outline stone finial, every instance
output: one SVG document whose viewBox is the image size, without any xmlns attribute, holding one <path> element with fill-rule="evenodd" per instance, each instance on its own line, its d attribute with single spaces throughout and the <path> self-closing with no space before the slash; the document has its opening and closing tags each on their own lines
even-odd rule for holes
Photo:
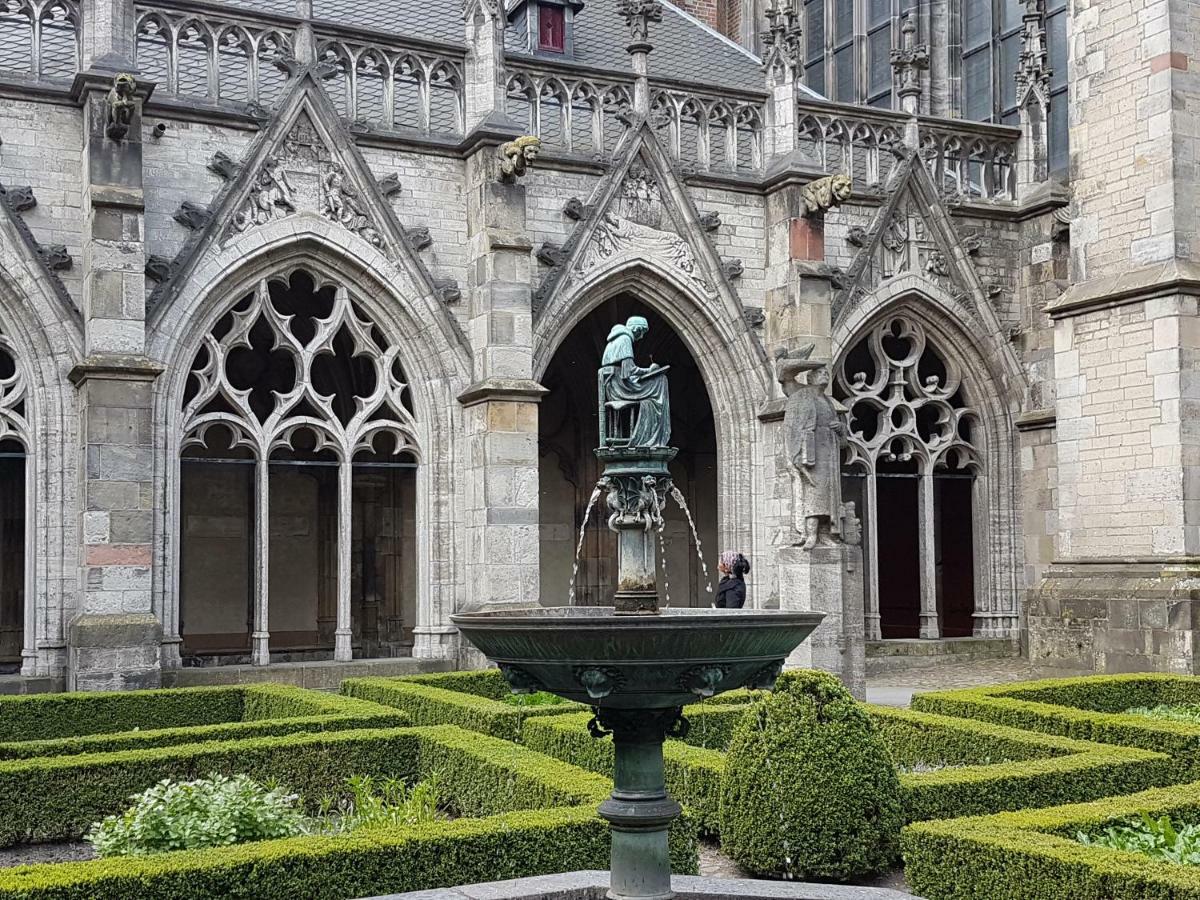
<svg viewBox="0 0 1200 900">
<path fill-rule="evenodd" d="M 918 98 L 921 92 L 920 81 L 920 72 L 929 68 L 929 57 L 927 44 L 916 44 L 917 25 L 911 11 L 904 15 L 901 30 L 900 46 L 891 50 L 890 62 L 895 74 L 898 95 L 906 112 L 917 113 L 915 103 L 905 104 L 905 98 Z"/>
<path fill-rule="evenodd" d="M 851 196 L 852 179 L 846 174 L 836 174 L 815 180 L 801 189 L 801 198 L 805 208 L 801 212 L 804 217 L 821 214 L 830 209 L 838 206 Z"/>
<path fill-rule="evenodd" d="M 134 96 L 137 85 L 135 77 L 127 73 L 118 73 L 115 78 L 106 98 L 106 118 L 105 133 L 112 140 L 118 143 L 122 142 L 128 134 L 136 107 Z"/>
<path fill-rule="evenodd" d="M 501 18 L 501 9 L 499 0 L 466 0 L 463 4 L 463 20 L 469 22 L 479 19 L 487 21 L 493 21 Z"/>
<path fill-rule="evenodd" d="M 789 5 L 783 8 L 775 4 L 765 12 L 768 28 L 760 33 L 763 44 L 762 65 L 768 77 L 780 82 L 797 77 L 801 67 L 803 54 L 802 33 L 795 10 Z"/>
<path fill-rule="evenodd" d="M 617 11 L 625 20 L 626 25 L 629 30 L 632 44 L 649 44 L 649 24 L 662 22 L 664 8 L 659 0 L 618 0 Z"/>
<path fill-rule="evenodd" d="M 521 177 L 525 175 L 529 166 L 539 155 L 542 143 L 538 137 L 530 135 L 524 135 L 504 144 L 499 148 L 500 168 L 500 175 L 499 179 L 502 183 L 513 184 Z"/>
<path fill-rule="evenodd" d="M 1024 8 L 1021 47 L 1016 75 L 1017 91 L 1017 106 L 1023 106 L 1033 99 L 1044 107 L 1048 101 L 1048 88 L 1051 72 L 1048 63 L 1048 51 L 1046 41 L 1044 0 L 1022 0 Z"/>
</svg>

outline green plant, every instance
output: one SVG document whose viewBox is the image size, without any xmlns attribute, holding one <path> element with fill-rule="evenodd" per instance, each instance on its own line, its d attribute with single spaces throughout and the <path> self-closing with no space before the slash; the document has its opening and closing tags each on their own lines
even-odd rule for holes
<svg viewBox="0 0 1200 900">
<path fill-rule="evenodd" d="M 734 732 L 727 756 L 720 811 L 722 849 L 736 862 L 754 873 L 794 878 L 848 879 L 885 870 L 897 859 L 902 815 L 900 785 L 892 762 L 869 717 L 834 676 L 817 672 L 790 672 L 778 681 L 775 693 L 764 696 L 751 707 Z"/>
<path fill-rule="evenodd" d="M 1077 834 L 1077 840 L 1083 844 L 1145 854 L 1155 859 L 1168 862 L 1196 866 L 1200 865 L 1200 825 L 1190 824 L 1175 825 L 1166 814 L 1155 818 L 1142 810 L 1139 818 L 1126 823 L 1108 826 L 1100 834 L 1092 835 L 1082 831 Z"/>
<path fill-rule="evenodd" d="M 223 846 L 295 835 L 303 830 L 305 821 L 296 796 L 275 785 L 262 785 L 245 775 L 226 776 L 215 774 L 207 778 L 183 783 L 167 779 L 130 798 L 132 805 L 119 815 L 112 815 L 93 825 L 86 838 L 101 858 L 116 856 L 138 856 L 169 851 Z"/>
<path fill-rule="evenodd" d="M 543 691 L 539 691 L 529 694 L 510 694 L 501 701 L 511 706 L 522 707 L 530 707 L 553 706 L 568 703 L 565 699 L 551 693 Z"/>
<path fill-rule="evenodd" d="M 1143 716 L 1149 718 L 1200 724 L 1200 704 L 1171 705 L 1161 704 L 1153 707 L 1134 707 L 1127 710 L 1127 714 Z"/>
<path fill-rule="evenodd" d="M 308 826 L 309 833 L 320 834 L 350 833 L 362 828 L 385 826 L 418 825 L 430 823 L 437 818 L 440 799 L 440 787 L 438 775 L 434 773 L 410 787 L 403 779 L 394 778 L 376 779 L 369 775 L 353 775 L 345 781 L 350 796 L 339 800 L 332 797 L 323 798 L 319 813 Z"/>
</svg>

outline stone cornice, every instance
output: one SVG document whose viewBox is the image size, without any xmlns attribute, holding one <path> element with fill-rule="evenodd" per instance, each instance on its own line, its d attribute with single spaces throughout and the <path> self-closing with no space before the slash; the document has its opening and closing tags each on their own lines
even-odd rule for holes
<svg viewBox="0 0 1200 900">
<path fill-rule="evenodd" d="M 482 403 L 494 401 L 539 402 L 549 391 L 539 383 L 530 379 L 487 379 L 475 383 L 466 388 L 457 398 L 462 406 L 468 407 Z"/>
<path fill-rule="evenodd" d="M 1054 428 L 1056 424 L 1056 411 L 1052 408 L 1026 411 L 1017 416 L 1014 424 L 1019 432 L 1027 432 Z"/>
<path fill-rule="evenodd" d="M 1045 309 L 1052 319 L 1063 319 L 1102 309 L 1138 303 L 1162 297 L 1179 295 L 1200 296 L 1200 264 L 1178 259 L 1174 259 L 1164 263 L 1141 267 L 1115 275 L 1094 279 L 1072 285 Z"/>
<path fill-rule="evenodd" d="M 119 355 L 115 354 L 98 354 L 87 357 L 72 368 L 68 374 L 69 379 L 76 387 L 91 378 L 102 378 L 135 381 L 153 381 L 164 371 L 165 367 L 162 363 L 140 354 Z"/>
</svg>

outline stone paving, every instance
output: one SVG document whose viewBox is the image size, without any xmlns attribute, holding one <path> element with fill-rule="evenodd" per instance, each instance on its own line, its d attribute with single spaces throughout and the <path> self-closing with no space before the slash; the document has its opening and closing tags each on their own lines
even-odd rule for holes
<svg viewBox="0 0 1200 900">
<path fill-rule="evenodd" d="M 918 667 L 869 677 L 867 687 L 867 702 L 890 706 L 907 707 L 914 693 L 938 690 L 970 687 L 1026 680 L 1037 677 L 1027 659 L 1007 658 L 966 661 Z"/>
</svg>

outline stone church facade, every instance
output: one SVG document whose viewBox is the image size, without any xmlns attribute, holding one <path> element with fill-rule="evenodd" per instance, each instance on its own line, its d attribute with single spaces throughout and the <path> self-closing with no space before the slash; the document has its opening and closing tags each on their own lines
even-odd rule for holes
<svg viewBox="0 0 1200 900">
<path fill-rule="evenodd" d="M 826 364 L 848 434 L 841 492 L 862 522 L 861 634 L 868 643 L 964 638 L 1018 646 L 1040 665 L 1065 670 L 1192 672 L 1200 532 L 1200 398 L 1192 112 L 1198 93 L 1189 61 L 1200 15 L 1182 0 L 1146 0 L 1137 11 L 1094 0 L 806 0 L 794 7 L 559 0 L 404 0 L 18 0 L 0 15 L 0 675 L 4 690 L 97 689 L 179 683 L 178 675 L 372 659 L 468 664 L 449 615 L 479 602 L 604 603 L 613 591 L 615 545 L 595 504 L 596 368 L 609 326 L 637 314 L 651 323 L 638 354 L 669 366 L 678 497 L 660 535 L 663 591 L 674 605 L 709 605 L 717 553 L 737 549 L 752 559 L 750 606 L 796 605 L 779 563 L 794 542 L 775 355 L 805 348 Z"/>
</svg>

